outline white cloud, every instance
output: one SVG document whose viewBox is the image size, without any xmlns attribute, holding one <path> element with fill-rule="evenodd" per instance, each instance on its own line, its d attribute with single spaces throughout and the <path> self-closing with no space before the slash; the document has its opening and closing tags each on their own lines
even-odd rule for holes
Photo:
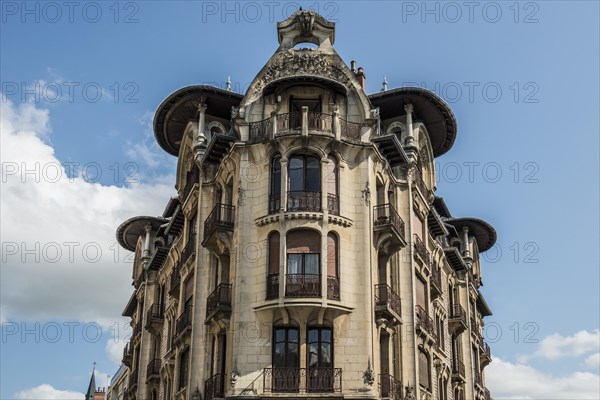
<svg viewBox="0 0 600 400">
<path fill-rule="evenodd" d="M 517 399 L 522 400 L 527 399 L 554 400 L 563 399 L 567 400 L 582 399 L 597 400 L 600 396 L 600 375 L 587 372 L 575 372 L 562 376 L 553 376 L 526 364 L 515 364 L 495 357 L 493 362 L 486 369 L 486 383 L 494 399 Z"/>
<path fill-rule="evenodd" d="M 156 142 L 153 132 L 153 112 L 147 111 L 138 121 L 143 129 L 143 136 L 141 141 L 136 143 L 127 142 L 126 154 L 134 160 L 142 160 L 149 168 L 155 168 L 174 159 L 174 158 L 163 151 Z"/>
<path fill-rule="evenodd" d="M 15 393 L 15 399 L 22 400 L 79 400 L 83 399 L 85 395 L 79 392 L 59 390 L 48 384 L 43 384 L 32 388 Z"/>
<path fill-rule="evenodd" d="M 124 338 L 120 338 L 120 340 L 115 340 L 111 338 L 107 342 L 105 348 L 110 360 L 117 366 L 120 365 L 122 360 L 124 347 L 127 342 Z"/>
<path fill-rule="evenodd" d="M 172 177 L 126 187 L 107 186 L 87 182 L 80 176 L 69 181 L 66 170 L 62 170 L 62 179 L 55 181 L 22 174 L 23 165 L 30 170 L 37 163 L 42 166 L 61 166 L 52 147 L 44 140 L 51 130 L 48 110 L 39 108 L 32 104 L 14 105 L 3 97 L 0 107 L 0 115 L 2 174 L 2 195 L 0 200 L 2 249 L 1 290 L 2 320 L 48 320 L 95 321 L 106 327 L 123 321 L 120 314 L 131 293 L 131 264 L 129 254 L 116 244 L 115 231 L 121 222 L 135 215 L 159 215 L 170 196 L 174 194 Z"/>
<path fill-rule="evenodd" d="M 583 330 L 571 336 L 563 336 L 557 333 L 545 337 L 540 343 L 536 351 L 531 357 L 545 358 L 551 360 L 555 360 L 566 357 L 577 357 L 589 353 L 600 350 L 600 330 L 589 331 Z M 525 361 L 529 357 L 526 357 L 521 359 Z"/>
<path fill-rule="evenodd" d="M 596 353 L 587 357 L 584 362 L 588 367 L 597 369 L 600 368 L 600 353 Z"/>
</svg>

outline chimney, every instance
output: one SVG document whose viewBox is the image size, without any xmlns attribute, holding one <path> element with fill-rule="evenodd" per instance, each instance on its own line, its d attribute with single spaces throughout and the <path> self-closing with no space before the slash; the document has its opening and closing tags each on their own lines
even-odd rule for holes
<svg viewBox="0 0 600 400">
<path fill-rule="evenodd" d="M 356 74 L 356 62 L 357 61 L 353 60 L 351 62 L 351 68 L 350 68 L 352 73 L 355 74 Z"/>
<path fill-rule="evenodd" d="M 359 67 L 357 72 L 356 75 L 357 78 L 364 92 L 365 88 L 365 84 L 366 76 L 363 71 L 363 67 Z"/>
</svg>

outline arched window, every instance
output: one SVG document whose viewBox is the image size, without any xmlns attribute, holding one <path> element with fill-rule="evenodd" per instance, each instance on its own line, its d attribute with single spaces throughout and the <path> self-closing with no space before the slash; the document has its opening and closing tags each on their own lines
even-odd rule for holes
<svg viewBox="0 0 600 400">
<path fill-rule="evenodd" d="M 267 299 L 279 298 L 279 273 L 280 251 L 280 233 L 275 231 L 270 234 L 268 238 L 268 249 L 267 272 Z"/>
<path fill-rule="evenodd" d="M 321 172 L 320 161 L 317 157 L 309 155 L 297 155 L 289 158 L 288 169 L 288 199 L 287 206 L 288 210 L 297 211 L 321 211 Z"/>
<path fill-rule="evenodd" d="M 280 210 L 281 200 L 281 158 L 278 156 L 276 156 L 271 163 L 269 197 L 269 213 L 273 213 Z"/>
<path fill-rule="evenodd" d="M 320 260 L 320 236 L 316 231 L 300 229 L 288 233 L 286 239 L 287 266 L 286 281 L 286 296 L 297 297 L 321 297 Z"/>
<path fill-rule="evenodd" d="M 327 193 L 327 205 L 329 213 L 339 215 L 339 198 L 338 189 L 339 185 L 338 168 L 337 161 L 333 155 L 328 156 L 327 171 L 326 179 Z"/>
<path fill-rule="evenodd" d="M 340 300 L 339 272 L 338 267 L 339 252 L 338 245 L 338 238 L 336 234 L 330 231 L 327 236 L 327 295 L 328 299 Z"/>
</svg>

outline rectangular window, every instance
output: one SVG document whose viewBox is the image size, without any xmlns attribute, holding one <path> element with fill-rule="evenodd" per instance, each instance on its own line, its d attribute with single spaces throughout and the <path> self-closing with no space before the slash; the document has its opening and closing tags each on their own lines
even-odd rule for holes
<svg viewBox="0 0 600 400">
<path fill-rule="evenodd" d="M 416 279 L 416 302 L 417 306 L 420 306 L 423 310 L 427 311 L 426 293 L 425 282 L 418 277 Z"/>
<path fill-rule="evenodd" d="M 187 383 L 189 363 L 189 350 L 187 349 L 181 353 L 180 359 L 179 378 L 179 388 L 180 390 L 186 387 Z"/>
<path fill-rule="evenodd" d="M 429 360 L 426 354 L 421 350 L 419 350 L 419 381 L 421 386 L 429 390 L 430 390 L 429 369 Z"/>
</svg>

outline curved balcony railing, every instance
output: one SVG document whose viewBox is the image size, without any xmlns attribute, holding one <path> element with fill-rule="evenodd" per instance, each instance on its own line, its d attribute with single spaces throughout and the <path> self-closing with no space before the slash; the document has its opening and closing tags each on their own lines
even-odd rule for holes
<svg viewBox="0 0 600 400">
<path fill-rule="evenodd" d="M 392 204 L 387 203 L 380 205 L 374 206 L 374 226 L 377 227 L 382 226 L 389 225 L 394 228 L 401 237 L 404 238 L 405 227 L 404 222 L 395 209 Z"/>
<path fill-rule="evenodd" d="M 265 392 L 270 393 L 322 393 L 341 392 L 342 388 L 342 372 L 341 368 L 289 368 L 265 368 L 263 372 L 263 387 Z"/>
<path fill-rule="evenodd" d="M 278 114 L 276 117 L 276 127 L 278 133 L 283 133 L 291 131 L 300 131 L 301 127 L 301 114 L 296 112 L 289 113 Z"/>
<path fill-rule="evenodd" d="M 275 213 L 280 211 L 281 207 L 281 196 L 278 192 L 277 194 L 270 194 L 269 197 L 269 214 Z"/>
<path fill-rule="evenodd" d="M 340 118 L 340 128 L 341 132 L 340 133 L 342 138 L 345 138 L 353 140 L 360 140 L 361 128 L 361 124 L 347 121 Z"/>
<path fill-rule="evenodd" d="M 320 131 L 329 133 L 333 132 L 333 116 L 329 114 L 326 114 L 318 112 L 308 112 L 308 130 L 313 131 Z"/>
<path fill-rule="evenodd" d="M 425 245 L 421 239 L 417 234 L 413 234 L 414 244 L 414 250 L 415 252 L 421 259 L 425 264 L 425 265 L 429 265 L 430 261 L 430 254 Z"/>
<path fill-rule="evenodd" d="M 327 279 L 327 298 L 333 300 L 340 300 L 340 289 L 339 278 L 334 276 L 328 276 Z"/>
<path fill-rule="evenodd" d="M 212 233 L 219 229 L 230 231 L 233 230 L 234 225 L 235 207 L 231 205 L 217 203 L 204 222 L 204 243 L 208 240 Z"/>
<path fill-rule="evenodd" d="M 287 211 L 321 211 L 321 191 L 289 191 L 287 201 Z"/>
<path fill-rule="evenodd" d="M 416 325 L 417 329 L 425 332 L 431 336 L 435 338 L 436 336 L 435 329 L 435 325 L 433 320 L 421 306 L 417 305 L 415 308 L 416 320 Z"/>
<path fill-rule="evenodd" d="M 261 121 L 249 123 L 249 137 L 250 141 L 261 141 L 265 140 L 269 137 L 269 133 L 272 129 L 272 122 L 273 124 L 272 118 L 268 118 Z"/>
<path fill-rule="evenodd" d="M 267 278 L 267 299 L 275 299 L 279 297 L 279 281 L 280 277 L 279 274 L 270 274 Z"/>
<path fill-rule="evenodd" d="M 330 194 L 327 194 L 327 208 L 329 213 L 335 215 L 340 215 L 339 202 L 339 196 L 340 195 L 328 193 Z"/>
<path fill-rule="evenodd" d="M 321 297 L 321 276 L 317 274 L 286 274 L 286 291 L 285 293 L 286 297 Z"/>
<path fill-rule="evenodd" d="M 231 311 L 232 290 L 232 284 L 228 284 L 222 283 L 208 296 L 207 300 L 206 313 L 208 318 L 212 317 L 216 312 L 220 310 L 225 311 Z"/>
<path fill-rule="evenodd" d="M 458 375 L 462 377 L 466 376 L 465 375 L 465 366 L 461 359 L 453 359 L 452 364 L 452 374 L 454 375 Z"/>
</svg>

